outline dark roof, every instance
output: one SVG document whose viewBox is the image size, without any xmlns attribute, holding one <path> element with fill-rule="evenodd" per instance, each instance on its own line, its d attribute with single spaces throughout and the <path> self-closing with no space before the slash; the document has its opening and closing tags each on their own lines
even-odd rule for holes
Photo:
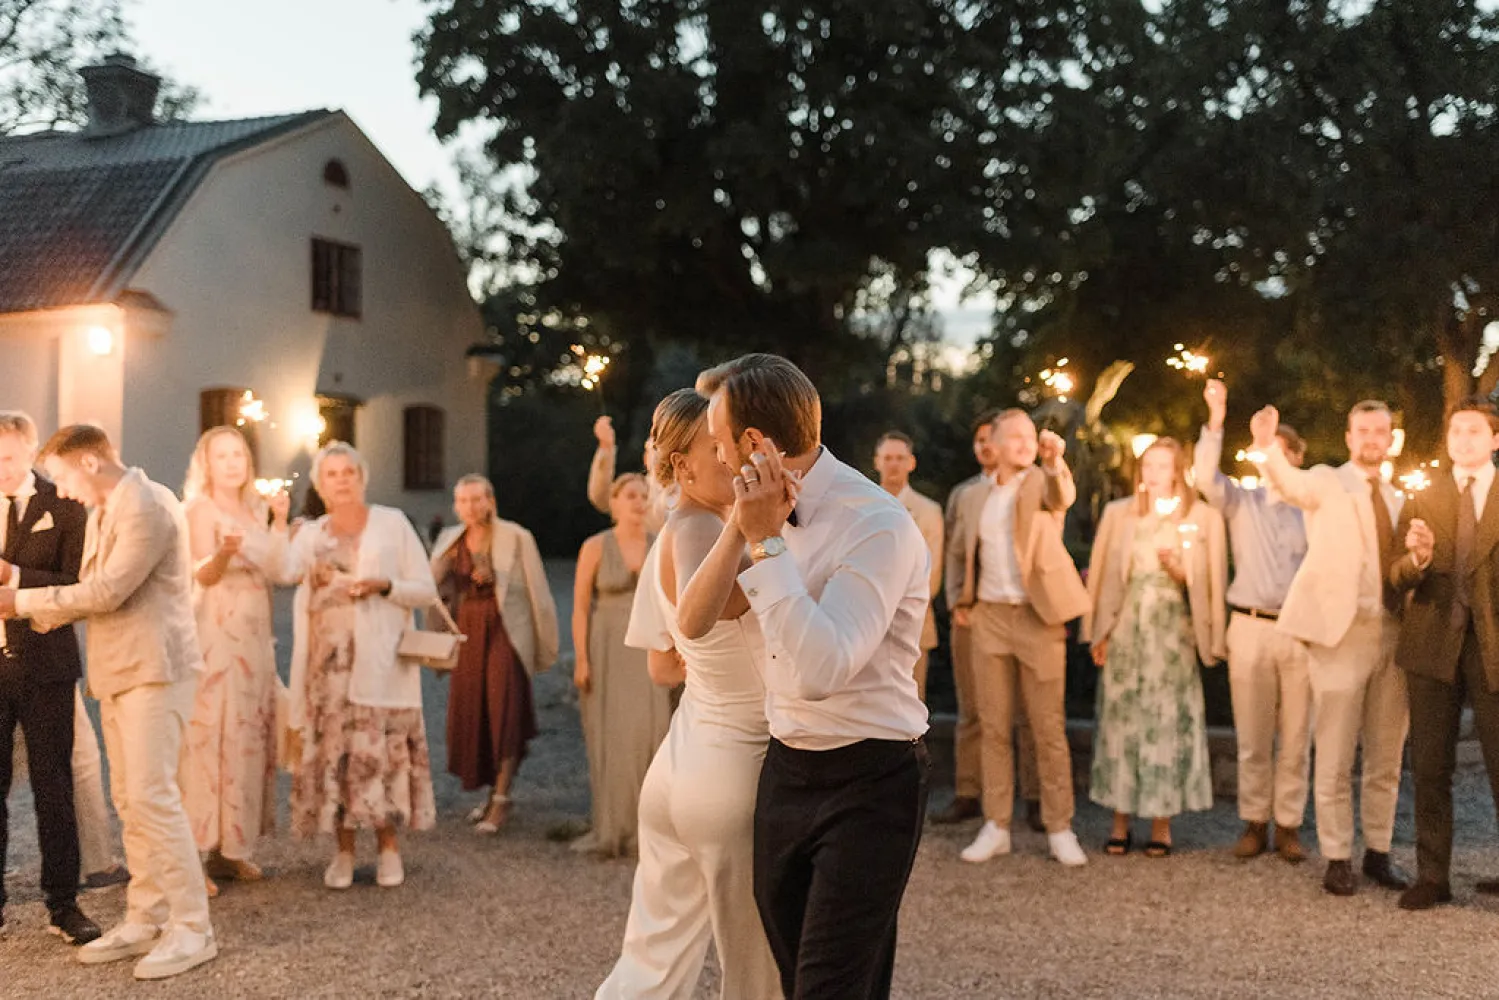
<svg viewBox="0 0 1499 1000">
<path fill-rule="evenodd" d="M 111 137 L 90 136 L 87 132 L 51 132 L 0 138 L 0 314 L 116 300 L 141 262 L 216 160 L 334 113 L 320 110 L 296 114 L 221 122 L 177 122 L 154 125 Z"/>
</svg>

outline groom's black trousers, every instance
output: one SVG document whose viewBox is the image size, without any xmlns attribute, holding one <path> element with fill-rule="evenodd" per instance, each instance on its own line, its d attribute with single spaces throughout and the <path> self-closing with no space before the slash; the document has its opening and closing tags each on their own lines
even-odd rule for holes
<svg viewBox="0 0 1499 1000">
<path fill-rule="evenodd" d="M 771 739 L 759 782 L 754 831 L 754 888 L 758 909 L 780 972 L 786 1000 L 871 1000 L 890 997 L 898 912 L 922 830 L 926 808 L 930 762 L 923 741 L 866 740 L 829 751 L 797 750 Z"/>
</svg>

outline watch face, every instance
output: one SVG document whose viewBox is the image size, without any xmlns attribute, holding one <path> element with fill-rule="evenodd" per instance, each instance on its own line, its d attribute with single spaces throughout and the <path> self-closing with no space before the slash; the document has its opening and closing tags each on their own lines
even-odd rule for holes
<svg viewBox="0 0 1499 1000">
<path fill-rule="evenodd" d="M 764 552 L 767 556 L 776 556 L 782 554 L 786 549 L 786 544 L 784 539 L 778 536 L 772 536 L 763 540 L 761 547 Z"/>
</svg>

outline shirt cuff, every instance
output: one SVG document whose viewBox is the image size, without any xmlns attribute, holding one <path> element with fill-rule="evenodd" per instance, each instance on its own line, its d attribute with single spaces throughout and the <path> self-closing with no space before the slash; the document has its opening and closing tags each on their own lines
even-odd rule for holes
<svg viewBox="0 0 1499 1000">
<path fill-rule="evenodd" d="M 32 617 L 41 596 L 43 588 L 21 589 L 16 592 L 15 603 L 17 617 L 27 618 Z"/>
<path fill-rule="evenodd" d="M 757 614 L 763 614 L 776 604 L 789 597 L 799 596 L 807 593 L 806 585 L 801 576 L 799 568 L 790 552 L 763 559 L 742 572 L 737 579 L 749 602 L 752 610 Z"/>
</svg>

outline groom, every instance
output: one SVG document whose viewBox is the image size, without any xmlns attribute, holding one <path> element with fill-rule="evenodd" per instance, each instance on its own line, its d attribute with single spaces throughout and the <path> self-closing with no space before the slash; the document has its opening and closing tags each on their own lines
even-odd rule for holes
<svg viewBox="0 0 1499 1000">
<path fill-rule="evenodd" d="M 820 445 L 820 399 L 810 380 L 787 359 L 753 353 L 702 373 L 696 389 L 711 400 L 706 419 L 721 461 L 735 472 L 736 511 L 724 531 L 741 535 L 755 563 L 737 577 L 767 639 L 766 710 L 772 735 L 757 791 L 754 844 L 754 880 L 757 905 L 779 968 L 786 998 L 884 998 L 890 996 L 898 911 L 922 828 L 927 796 L 926 710 L 912 677 L 929 599 L 928 553 L 919 529 L 897 500 Z"/>
</svg>

